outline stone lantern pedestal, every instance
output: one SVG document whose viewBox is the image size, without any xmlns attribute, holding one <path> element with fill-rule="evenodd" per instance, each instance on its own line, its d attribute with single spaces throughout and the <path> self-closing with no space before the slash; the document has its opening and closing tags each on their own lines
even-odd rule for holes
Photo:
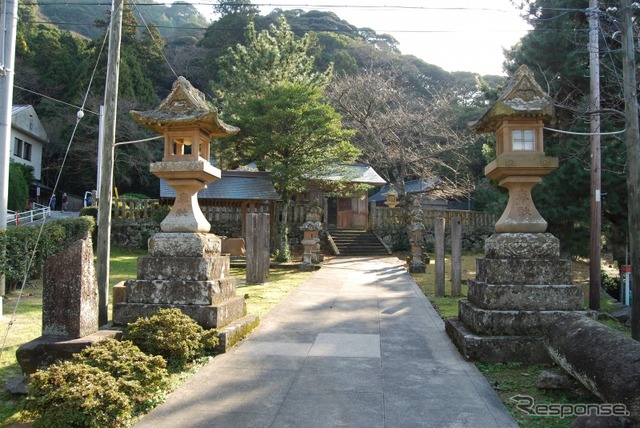
<svg viewBox="0 0 640 428">
<path fill-rule="evenodd" d="M 505 233 L 492 235 L 485 243 L 485 257 L 476 261 L 477 271 L 475 280 L 470 280 L 467 299 L 460 302 L 458 318 L 446 319 L 446 330 L 466 358 L 486 363 L 496 363 L 512 361 L 527 363 L 547 363 L 551 362 L 544 345 L 544 336 L 549 325 L 567 312 L 578 312 L 590 316 L 594 314 L 584 310 L 584 297 L 582 291 L 571 283 L 571 261 L 560 258 L 560 244 L 558 239 L 547 233 Z"/>
<path fill-rule="evenodd" d="M 211 138 L 224 138 L 237 133 L 238 129 L 228 125 L 218 119 L 217 112 L 206 103 L 204 95 L 181 76 L 174 84 L 172 91 L 156 110 L 145 112 L 132 112 L 133 117 L 141 124 L 165 136 L 163 161 L 154 163 L 149 167 L 152 173 L 167 182 L 176 192 L 176 199 L 170 213 L 161 224 L 161 231 L 149 239 L 149 255 L 138 259 L 137 277 L 114 287 L 113 323 L 123 325 L 154 314 L 161 308 L 178 308 L 204 328 L 218 328 L 220 335 L 219 351 L 225 351 L 259 323 L 256 315 L 247 315 L 244 297 L 237 296 L 235 279 L 230 276 L 229 255 L 221 255 L 221 241 L 214 233 L 208 233 L 211 227 L 200 209 L 197 198 L 198 191 L 220 177 L 220 171 L 209 163 Z"/>
<path fill-rule="evenodd" d="M 469 281 L 468 298 L 460 302 L 458 318 L 450 318 L 445 321 L 446 330 L 462 354 L 469 359 L 486 363 L 514 362 L 533 363 L 546 363 L 551 362 L 543 343 L 546 330 L 550 324 L 569 311 L 594 316 L 592 312 L 583 310 L 584 300 L 582 291 L 571 283 L 571 262 L 560 257 L 560 242 L 552 235 L 546 232 L 547 224 L 537 210 L 531 197 L 531 189 L 558 166 L 558 159 L 543 155 L 543 122 L 553 119 L 553 102 L 537 84 L 527 66 L 522 66 L 496 103 L 473 127 L 478 132 L 495 132 L 497 158 L 485 168 L 485 174 L 509 190 L 509 199 L 506 209 L 496 225 L 496 233 L 485 242 L 485 257 L 477 260 L 476 279 Z"/>
</svg>

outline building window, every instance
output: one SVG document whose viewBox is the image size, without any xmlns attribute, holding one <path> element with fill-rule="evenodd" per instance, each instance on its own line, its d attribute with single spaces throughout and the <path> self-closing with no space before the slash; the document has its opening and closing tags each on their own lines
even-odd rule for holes
<svg viewBox="0 0 640 428">
<path fill-rule="evenodd" d="M 535 151 L 535 130 L 512 130 L 512 151 Z"/>
<path fill-rule="evenodd" d="M 32 151 L 32 144 L 25 142 L 24 141 L 24 145 L 23 158 L 24 159 L 28 161 L 31 161 Z"/>
<path fill-rule="evenodd" d="M 19 139 L 20 138 L 15 138 L 14 145 L 14 153 L 13 151 L 14 156 L 18 157 L 22 157 L 23 149 L 23 140 Z"/>
</svg>

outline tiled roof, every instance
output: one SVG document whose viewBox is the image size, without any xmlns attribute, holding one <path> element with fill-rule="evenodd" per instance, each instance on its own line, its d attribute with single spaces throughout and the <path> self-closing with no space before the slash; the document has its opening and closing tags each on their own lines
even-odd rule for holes
<svg viewBox="0 0 640 428">
<path fill-rule="evenodd" d="M 404 183 L 406 193 L 409 194 L 421 191 L 430 189 L 436 184 L 440 182 L 440 180 L 436 178 L 430 179 L 424 179 L 414 180 L 408 181 Z M 389 191 L 389 185 L 387 184 L 381 188 L 379 192 L 375 194 L 368 198 L 368 202 L 374 202 L 385 201 L 387 196 L 383 195 Z"/>
<path fill-rule="evenodd" d="M 387 183 L 371 166 L 358 163 L 352 164 L 343 164 L 339 166 L 345 169 L 344 174 L 338 174 L 327 178 L 331 180 L 339 180 L 348 177 L 350 182 L 367 184 L 372 185 L 384 185 Z"/>
<path fill-rule="evenodd" d="M 241 171 L 222 171 L 221 178 L 212 183 L 208 184 L 206 189 L 201 190 L 198 194 L 199 198 L 206 199 L 229 200 L 280 200 L 280 197 L 275 190 L 268 173 L 263 172 Z M 166 184 L 165 180 L 160 179 L 160 196 L 164 198 L 175 198 L 175 190 Z"/>
<path fill-rule="evenodd" d="M 13 115 L 19 112 L 28 108 L 29 108 L 29 105 L 12 105 L 12 115 Z"/>
</svg>

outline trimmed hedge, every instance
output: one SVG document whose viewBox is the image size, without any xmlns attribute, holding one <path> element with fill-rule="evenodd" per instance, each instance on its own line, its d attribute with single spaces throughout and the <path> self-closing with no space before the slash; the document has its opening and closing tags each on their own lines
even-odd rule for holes
<svg viewBox="0 0 640 428">
<path fill-rule="evenodd" d="M 77 217 L 79 218 L 61 219 L 45 223 L 42 227 L 26 226 L 8 228 L 6 231 L 0 231 L 0 272 L 4 272 L 6 279 L 6 290 L 10 291 L 20 286 L 24 279 L 36 279 L 41 277 L 45 262 L 48 257 L 65 249 L 72 243 L 90 235 L 95 226 L 95 221 L 90 217 Z"/>
</svg>

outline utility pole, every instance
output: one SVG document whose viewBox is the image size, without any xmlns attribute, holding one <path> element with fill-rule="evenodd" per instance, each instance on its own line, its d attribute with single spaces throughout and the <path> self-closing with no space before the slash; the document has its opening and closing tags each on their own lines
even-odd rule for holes
<svg viewBox="0 0 640 428">
<path fill-rule="evenodd" d="M 601 270 L 601 170 L 600 125 L 600 93 L 599 38 L 599 17 L 598 0 L 589 0 L 589 54 L 590 76 L 590 129 L 591 137 L 590 196 L 590 272 L 589 305 L 590 310 L 600 310 Z"/>
<path fill-rule="evenodd" d="M 0 24 L 1 38 L 0 51 L 0 159 L 0 230 L 6 230 L 7 226 L 8 193 L 9 185 L 9 167 L 11 148 L 11 130 L 13 85 L 15 70 L 15 58 L 16 34 L 18 15 L 18 0 L 5 0 L 1 9 Z M 5 275 L 0 273 L 0 296 L 5 295 Z M 0 317 L 3 312 L 0 307 Z M 0 297 L 0 305 L 2 298 Z"/>
<path fill-rule="evenodd" d="M 633 339 L 640 341 L 640 227 L 637 227 L 640 223 L 640 136 L 638 114 L 638 105 L 636 75 L 635 48 L 631 4 L 631 0 L 621 0 L 622 39 L 623 61 L 623 81 L 625 105 L 626 138 L 627 158 L 628 224 L 632 285 L 632 311 L 631 322 Z"/>
<path fill-rule="evenodd" d="M 113 179 L 114 147 L 115 142 L 117 107 L 122 19 L 123 13 L 123 0 L 113 0 L 109 33 L 109 45 L 107 71 L 104 100 L 105 109 L 103 134 L 104 138 L 101 154 L 101 172 L 100 197 L 98 207 L 97 267 L 97 276 L 99 291 L 99 325 L 102 326 L 108 323 L 108 309 L 109 273 L 111 218 Z"/>
</svg>

